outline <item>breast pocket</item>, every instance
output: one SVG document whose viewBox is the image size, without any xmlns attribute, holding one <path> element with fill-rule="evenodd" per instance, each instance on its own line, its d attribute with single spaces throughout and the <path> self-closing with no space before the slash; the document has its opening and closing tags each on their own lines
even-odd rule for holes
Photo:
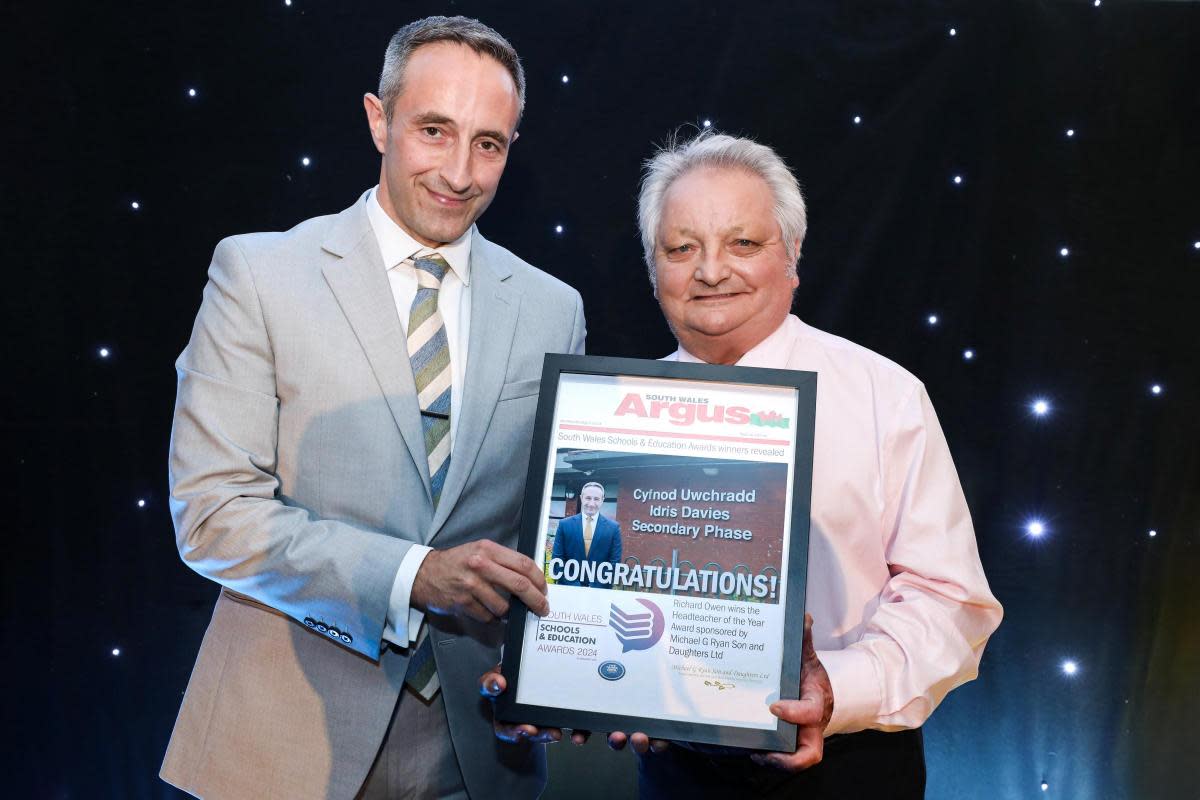
<svg viewBox="0 0 1200 800">
<path fill-rule="evenodd" d="M 528 379 L 505 384 L 502 388 L 498 398 L 498 402 L 534 396 L 538 394 L 540 387 L 540 379 Z"/>
</svg>

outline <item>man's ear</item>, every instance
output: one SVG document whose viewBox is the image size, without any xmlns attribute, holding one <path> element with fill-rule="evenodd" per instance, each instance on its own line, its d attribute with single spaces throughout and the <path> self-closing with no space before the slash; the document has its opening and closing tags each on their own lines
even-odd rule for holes
<svg viewBox="0 0 1200 800">
<path fill-rule="evenodd" d="M 510 141 L 510 146 L 516 142 L 520 135 L 519 131 L 515 130 L 514 131 Z"/>
<path fill-rule="evenodd" d="M 388 124 L 382 103 L 378 97 L 369 92 L 364 95 L 363 101 L 371 136 L 377 150 L 381 154 L 385 153 L 387 142 Z"/>
</svg>

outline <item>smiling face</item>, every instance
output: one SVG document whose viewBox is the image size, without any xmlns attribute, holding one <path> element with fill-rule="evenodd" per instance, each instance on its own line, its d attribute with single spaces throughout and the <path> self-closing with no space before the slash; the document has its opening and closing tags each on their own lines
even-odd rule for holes
<svg viewBox="0 0 1200 800">
<path fill-rule="evenodd" d="M 423 245 L 433 248 L 461 237 L 487 208 L 496 192 L 515 135 L 519 106 L 516 86 L 507 69 L 497 61 L 457 43 L 441 42 L 418 47 L 405 66 L 402 91 L 394 102 L 390 125 L 378 98 L 369 93 L 364 100 L 373 140 L 383 159 L 378 196 L 381 206 L 401 227 Z"/>
<path fill-rule="evenodd" d="M 798 285 L 774 213 L 774 198 L 764 179 L 740 169 L 702 167 L 675 179 L 665 195 L 655 246 L 656 296 L 675 337 L 688 352 L 709 363 L 733 363 L 776 330 L 784 321 L 791 308 L 793 292 Z"/>
<path fill-rule="evenodd" d="M 594 517 L 599 511 L 604 499 L 604 494 L 603 490 L 595 486 L 587 486 L 581 491 L 580 498 L 582 508 L 584 515 Z"/>
</svg>

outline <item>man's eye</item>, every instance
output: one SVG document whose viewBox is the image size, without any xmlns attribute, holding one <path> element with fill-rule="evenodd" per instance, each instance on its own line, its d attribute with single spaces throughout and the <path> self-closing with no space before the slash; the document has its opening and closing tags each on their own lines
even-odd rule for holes
<svg viewBox="0 0 1200 800">
<path fill-rule="evenodd" d="M 757 244 L 751 240 L 747 239 L 739 239 L 735 241 L 735 245 L 742 248 L 754 247 Z"/>
<path fill-rule="evenodd" d="M 683 244 L 669 250 L 668 252 L 678 254 L 685 254 L 691 252 L 693 248 L 691 244 Z"/>
<path fill-rule="evenodd" d="M 439 137 L 441 134 L 441 130 L 438 128 L 432 126 L 423 128 L 423 132 L 428 136 L 433 137 Z"/>
</svg>

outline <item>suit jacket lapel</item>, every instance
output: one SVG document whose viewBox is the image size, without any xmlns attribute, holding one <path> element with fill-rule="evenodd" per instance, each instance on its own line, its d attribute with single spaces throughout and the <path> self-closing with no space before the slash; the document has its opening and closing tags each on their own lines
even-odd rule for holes
<svg viewBox="0 0 1200 800">
<path fill-rule="evenodd" d="M 467 366 L 462 387 L 455 387 L 462 395 L 449 469 L 431 528 L 430 540 L 437 535 L 461 494 L 478 455 L 491 420 L 505 377 L 520 306 L 520 294 L 506 282 L 512 273 L 502 262 L 490 257 L 491 244 L 476 232 L 471 251 L 471 314 Z"/>
<path fill-rule="evenodd" d="M 426 494 L 431 497 L 430 478 L 422 428 L 416 401 L 416 390 L 406 347 L 406 336 L 401 327 L 394 300 L 378 246 L 361 200 L 340 215 L 322 248 L 340 258 L 322 268 L 324 276 L 364 351 L 423 482 Z"/>
</svg>

